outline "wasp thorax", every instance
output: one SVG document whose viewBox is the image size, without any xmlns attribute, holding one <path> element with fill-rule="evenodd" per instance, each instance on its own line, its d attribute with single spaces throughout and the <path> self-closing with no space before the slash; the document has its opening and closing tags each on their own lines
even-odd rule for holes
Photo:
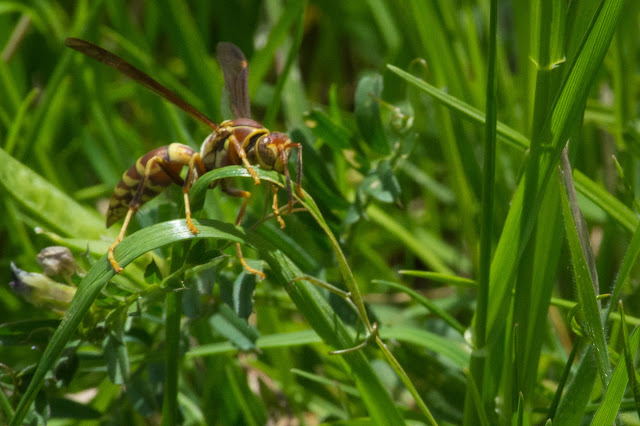
<svg viewBox="0 0 640 426">
<path fill-rule="evenodd" d="M 256 145 L 256 150 L 258 162 L 261 168 L 268 170 L 274 170 L 279 173 L 284 173 L 284 164 L 290 153 L 290 140 L 288 136 L 282 133 L 273 132 L 263 136 L 259 139 Z"/>
</svg>

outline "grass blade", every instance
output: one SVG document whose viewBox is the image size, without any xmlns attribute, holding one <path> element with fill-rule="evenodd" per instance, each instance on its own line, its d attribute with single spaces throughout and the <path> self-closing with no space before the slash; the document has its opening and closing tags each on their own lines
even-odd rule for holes
<svg viewBox="0 0 640 426">
<path fill-rule="evenodd" d="M 627 364 L 622 356 L 617 363 L 598 410 L 592 420 L 592 424 L 597 425 L 614 424 L 624 393 L 626 389 L 629 378 L 627 374 Z M 637 328 L 632 334 L 628 342 L 624 342 L 634 349 L 629 358 L 629 362 L 634 357 L 640 340 L 640 334 Z M 631 366 L 631 368 L 632 375 L 636 374 Z"/>
<path fill-rule="evenodd" d="M 575 195 L 572 184 L 570 168 L 563 171 L 564 179 L 565 193 L 561 193 L 562 208 L 567 238 L 571 254 L 578 298 L 582 311 L 583 325 L 594 347 L 594 351 L 601 380 L 604 386 L 608 384 L 611 374 L 606 341 L 598 304 L 594 287 L 597 287 L 597 275 L 591 275 L 595 273 L 589 263 L 593 261 L 590 252 L 590 248 L 584 248 L 589 242 L 583 240 L 585 234 L 580 232 L 577 222 L 583 221 L 575 199 Z"/>
<path fill-rule="evenodd" d="M 0 149 L 0 163 L 4 166 L 0 167 L 0 184 L 15 201 L 19 205 L 39 221 L 59 233 L 70 236 L 84 236 L 88 238 L 96 238 L 106 233 L 103 220 L 95 213 L 87 210 L 67 195 L 31 169 Z M 67 218 L 73 218 L 72 222 Z"/>
<path fill-rule="evenodd" d="M 166 377 L 162 410 L 162 425 L 174 425 L 178 424 L 178 377 L 181 357 L 180 350 L 180 328 L 182 296 L 182 292 L 178 291 L 168 292 L 166 299 L 166 342 L 165 355 Z"/>
<path fill-rule="evenodd" d="M 176 220 L 147 227 L 124 239 L 118 246 L 114 254 L 123 268 L 141 255 L 156 248 L 175 242 L 211 238 L 251 245 L 258 251 L 271 267 L 270 279 L 286 288 L 301 313 L 326 343 L 338 349 L 354 347 L 353 339 L 327 302 L 313 285 L 303 282 L 298 282 L 288 285 L 291 280 L 302 275 L 301 271 L 279 251 L 253 233 L 249 233 L 231 224 L 209 220 L 201 221 L 193 220 L 200 232 L 196 235 L 191 234 L 184 220 Z M 27 390 L 21 400 L 11 424 L 16 426 L 21 423 L 42 384 L 45 376 L 60 354 L 103 287 L 114 274 L 105 254 L 92 268 L 83 280 L 64 318 L 44 352 Z M 373 371 L 371 366 L 361 351 L 342 356 L 352 374 L 372 418 L 382 424 L 397 424 L 403 421 L 395 405 Z M 235 175 L 250 177 L 246 169 L 231 167 L 226 169 L 219 169 L 209 173 L 208 180 Z M 284 185 L 283 177 L 275 173 L 260 171 L 260 178 Z M 204 177 L 196 182 L 201 190 L 208 188 L 208 183 Z M 307 199 L 305 204 L 313 210 L 312 200 Z"/>
<path fill-rule="evenodd" d="M 618 303 L 621 320 L 621 325 L 624 348 L 624 360 L 627 371 L 627 376 L 630 382 L 635 404 L 636 411 L 640 414 L 640 385 L 636 376 L 635 366 L 633 361 L 637 350 L 637 341 L 635 346 L 631 343 L 626 329 L 627 323 L 623 308 L 622 301 Z M 637 328 L 633 331 L 637 334 Z"/>
</svg>

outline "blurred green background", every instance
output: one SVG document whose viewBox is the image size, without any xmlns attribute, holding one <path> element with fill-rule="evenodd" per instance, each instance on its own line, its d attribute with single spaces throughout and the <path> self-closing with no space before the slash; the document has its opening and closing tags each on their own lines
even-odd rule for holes
<svg viewBox="0 0 640 426">
<path fill-rule="evenodd" d="M 479 249 L 485 237 L 493 250 L 503 241 L 512 241 L 513 265 L 492 268 L 492 286 L 507 299 L 491 298 L 489 312 L 498 349 L 484 353 L 488 374 L 480 395 L 491 424 L 504 424 L 526 411 L 524 424 L 537 424 L 555 412 L 563 422 L 591 419 L 607 387 L 596 380 L 595 370 L 580 386 L 569 373 L 572 349 L 590 347 L 569 311 L 584 294 L 575 290 L 573 247 L 567 247 L 558 192 L 538 199 L 531 220 L 535 244 L 503 229 L 519 181 L 532 164 L 549 153 L 555 171 L 561 146 L 537 134 L 557 116 L 568 77 L 581 68 L 575 61 L 593 48 L 584 42 L 599 15 L 609 11 L 597 1 L 500 2 L 498 7 L 497 92 L 498 132 L 491 235 L 481 235 L 484 129 L 488 56 L 489 2 L 468 0 L 258 1 L 0 1 L 0 304 L 0 323 L 42 320 L 0 328 L 5 416 L 26 385 L 60 316 L 50 309 L 51 290 L 38 290 L 21 297 L 7 284 L 15 280 L 10 263 L 27 272 L 42 272 L 35 256 L 48 245 L 67 245 L 85 271 L 106 252 L 118 229 L 104 229 L 106 203 L 123 172 L 147 151 L 177 141 L 198 148 L 208 134 L 205 126 L 124 76 L 64 46 L 66 36 L 92 41 L 133 63 L 218 122 L 231 118 L 223 93 L 222 73 L 214 55 L 216 43 L 227 40 L 239 46 L 249 61 L 253 118 L 303 144 L 304 184 L 341 247 L 367 303 L 368 312 L 437 422 L 478 424 L 467 381 L 476 298 L 474 282 L 482 265 Z M 216 344 L 204 357 L 192 355 L 180 362 L 179 421 L 188 424 L 259 424 L 280 419 L 301 423 L 381 420 L 344 363 L 307 325 L 309 312 L 300 313 L 281 284 L 272 280 L 258 250 L 243 249 L 251 264 L 267 270 L 267 281 L 257 284 L 244 274 L 232 248 L 217 240 L 191 247 L 199 253 L 186 280 L 180 349 Z M 79 331 L 37 400 L 37 416 L 67 419 L 75 412 L 87 422 L 158 424 L 164 395 L 165 293 L 146 293 L 175 270 L 192 245 L 180 243 L 141 257 L 103 290 Z M 638 88 L 639 2 L 628 1 L 620 18 L 612 11 L 608 26 L 617 29 L 608 52 L 568 108 L 577 113 L 562 130 L 570 144 L 578 204 L 586 220 L 601 294 L 612 288 L 624 262 L 629 265 L 620 294 L 631 324 L 640 324 L 634 249 L 630 241 L 637 226 L 639 145 Z M 344 278 L 328 237 L 306 212 L 285 216 L 286 229 L 271 219 L 254 231 L 285 254 L 304 273 L 344 288 Z M 366 359 L 405 420 L 429 424 L 430 418 L 378 351 L 366 349 Z M 184 216 L 181 190 L 176 185 L 140 210 L 128 232 Z M 216 321 L 227 315 L 245 320 L 253 310 L 248 327 L 262 336 L 284 333 L 271 348 L 236 354 L 242 340 Z M 241 203 L 215 190 L 208 192 L 200 217 L 233 223 Z M 268 187 L 239 178 L 235 184 L 253 192 L 244 226 L 256 224 L 270 207 Z M 363 329 L 352 310 L 334 294 L 321 290 L 335 313 L 361 341 Z M 628 340 L 616 319 L 602 326 L 615 361 Z M 579 408 L 558 405 L 553 396 L 565 383 L 581 396 Z M 625 395 L 619 419 L 638 422 L 633 393 Z M 400 283 L 427 297 L 426 303 L 393 285 Z M 585 350 L 576 352 L 577 361 L 594 356 Z M 66 392 L 80 395 L 85 412 Z M 625 175 L 621 176 L 610 156 L 615 154 Z M 440 275 L 406 274 L 402 270 L 425 271 Z M 77 274 L 69 279 L 75 286 L 82 280 Z M 404 77 L 386 65 L 406 71 Z M 549 187 L 558 183 L 553 171 Z"/>
</svg>

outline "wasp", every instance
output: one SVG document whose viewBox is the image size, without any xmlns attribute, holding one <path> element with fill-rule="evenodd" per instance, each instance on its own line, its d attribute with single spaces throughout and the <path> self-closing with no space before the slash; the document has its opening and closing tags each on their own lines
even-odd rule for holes
<svg viewBox="0 0 640 426">
<path fill-rule="evenodd" d="M 153 150 L 142 156 L 125 172 L 115 188 L 110 200 L 105 225 L 109 227 L 124 217 L 124 221 L 118 237 L 108 249 L 108 258 L 115 272 L 119 273 L 123 270 L 115 259 L 114 250 L 124 237 L 131 218 L 141 206 L 162 192 L 173 183 L 182 186 L 187 226 L 193 234 L 199 233 L 192 221 L 188 193 L 193 182 L 209 171 L 229 165 L 243 165 L 258 185 L 260 180 L 253 166 L 275 171 L 285 176 L 288 196 L 288 213 L 292 212 L 293 198 L 288 163 L 292 148 L 297 148 L 297 166 L 296 191 L 300 197 L 304 197 L 301 188 L 302 164 L 301 144 L 292 142 L 285 133 L 271 132 L 259 123 L 251 119 L 248 85 L 248 62 L 240 49 L 232 43 L 222 42 L 217 45 L 217 56 L 223 72 L 225 87 L 229 94 L 234 118 L 217 124 L 200 111 L 142 71 L 118 56 L 90 42 L 75 38 L 66 38 L 66 46 L 82 53 L 120 72 L 183 110 L 197 120 L 211 128 L 212 132 L 203 142 L 199 152 L 184 144 L 174 143 Z M 235 223 L 240 226 L 251 192 L 231 187 L 228 178 L 220 181 L 221 190 L 230 196 L 244 198 Z M 236 242 L 236 253 L 246 271 L 264 278 L 264 274 L 249 266 L 242 255 L 240 244 Z M 277 186 L 273 186 L 273 210 L 280 224 L 284 228 L 277 202 Z M 185 178 L 180 177 L 184 167 L 188 167 Z M 217 186 L 218 180 L 210 186 Z"/>
</svg>

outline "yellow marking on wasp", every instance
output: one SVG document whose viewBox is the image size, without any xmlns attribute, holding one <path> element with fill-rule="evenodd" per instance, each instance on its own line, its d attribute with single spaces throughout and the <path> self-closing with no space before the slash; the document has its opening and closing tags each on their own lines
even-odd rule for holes
<svg viewBox="0 0 640 426">
<path fill-rule="evenodd" d="M 117 202 L 113 202 L 113 199 L 111 203 L 110 201 L 109 207 L 110 211 L 114 211 L 122 208 L 125 207 L 123 202 L 119 200 Z"/>
<path fill-rule="evenodd" d="M 143 165 L 141 161 L 142 157 L 136 161 L 136 169 L 138 173 L 142 176 L 144 176 L 146 172 L 150 177 L 150 175 L 157 172 L 160 168 L 156 163 L 155 160 L 151 165 L 147 172 L 147 167 L 147 166 L 151 160 L 152 159 L 148 159 L 147 161 L 148 162 Z"/>
<path fill-rule="evenodd" d="M 116 197 L 121 198 L 125 196 L 130 193 L 130 190 L 128 188 L 116 187 L 113 192 L 113 193 Z"/>
<path fill-rule="evenodd" d="M 146 185 L 146 189 L 148 189 L 156 193 L 159 193 L 165 190 L 167 186 L 163 185 L 155 185 L 151 182 L 153 182 L 153 177 L 151 177 Z"/>
<path fill-rule="evenodd" d="M 192 152 L 189 148 L 188 150 L 181 144 L 177 143 L 173 143 L 169 145 L 168 150 L 169 161 L 176 162 L 186 165 L 188 164 L 192 156 Z"/>
<path fill-rule="evenodd" d="M 137 160 L 135 165 L 136 167 L 136 171 L 142 176 L 144 175 L 145 167 L 141 162 L 142 157 Z"/>
<path fill-rule="evenodd" d="M 125 173 L 122 178 L 123 183 L 128 187 L 131 188 L 135 187 L 139 184 L 140 180 L 132 177 Z"/>
<path fill-rule="evenodd" d="M 257 128 L 249 134 L 245 139 L 243 143 L 244 146 L 248 145 L 251 139 L 257 135 L 265 135 L 269 133 L 266 129 L 262 128 Z"/>
</svg>

